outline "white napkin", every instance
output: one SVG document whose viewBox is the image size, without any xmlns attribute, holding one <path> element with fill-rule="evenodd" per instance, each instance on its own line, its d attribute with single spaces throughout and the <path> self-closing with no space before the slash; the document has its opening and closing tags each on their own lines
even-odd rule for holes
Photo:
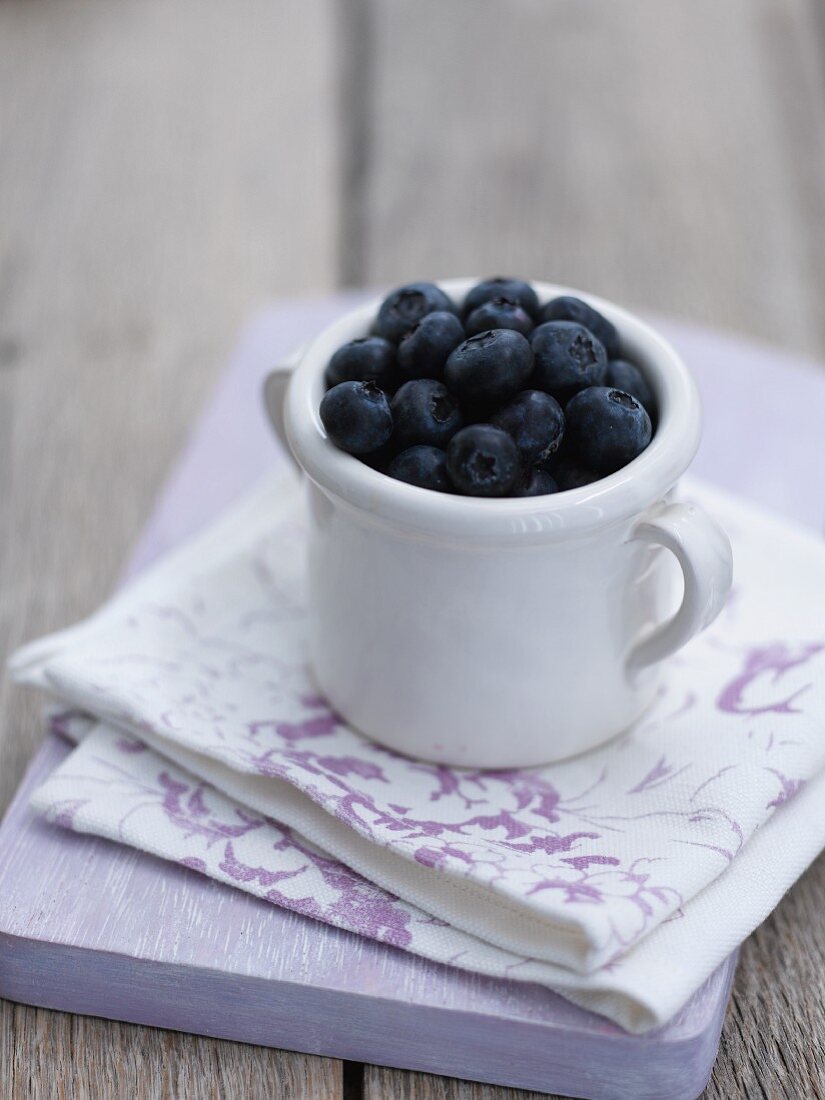
<svg viewBox="0 0 825 1100">
<path fill-rule="evenodd" d="M 200 859 L 207 874 L 224 874 L 202 854 L 182 856 L 173 830 L 126 830 L 91 763 L 112 760 L 113 727 L 129 731 L 249 809 L 284 823 L 362 876 L 410 904 L 410 951 L 473 969 L 543 982 L 635 1031 L 668 1019 L 744 936 L 767 914 L 825 840 L 824 817 L 806 791 L 774 818 L 770 815 L 821 769 L 825 754 L 822 726 L 825 656 L 825 552 L 817 540 L 715 492 L 691 490 L 725 523 L 735 545 L 737 588 L 719 623 L 673 662 L 656 707 L 632 734 L 576 760 L 528 772 L 463 772 L 411 762 L 366 741 L 340 723 L 314 691 L 304 661 L 303 534 L 293 489 L 265 484 L 203 536 L 172 554 L 86 624 L 23 650 L 13 662 L 16 674 L 108 723 L 57 774 L 35 797 L 58 820 L 172 857 Z M 274 876 L 295 866 L 271 843 L 246 864 Z M 59 809 L 85 775 L 101 793 L 69 814 Z M 774 841 L 767 860 L 764 843 L 769 819 Z"/>
</svg>

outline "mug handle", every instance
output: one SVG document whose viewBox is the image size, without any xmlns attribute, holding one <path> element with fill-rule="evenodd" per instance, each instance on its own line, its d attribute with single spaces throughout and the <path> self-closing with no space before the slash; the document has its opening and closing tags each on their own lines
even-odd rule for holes
<svg viewBox="0 0 825 1100">
<path fill-rule="evenodd" d="M 276 435 L 293 464 L 298 467 L 288 441 L 285 426 L 284 410 L 287 387 L 294 371 L 304 354 L 305 346 L 304 345 L 271 371 L 265 380 L 263 389 L 264 403 L 268 416 Z"/>
<path fill-rule="evenodd" d="M 664 547 L 672 552 L 679 562 L 684 578 L 684 595 L 680 608 L 670 620 L 656 628 L 631 650 L 626 663 L 627 671 L 632 674 L 673 654 L 713 621 L 723 608 L 732 583 L 732 550 L 728 537 L 718 524 L 699 506 L 689 501 L 654 505 L 634 527 L 631 540 Z"/>
</svg>

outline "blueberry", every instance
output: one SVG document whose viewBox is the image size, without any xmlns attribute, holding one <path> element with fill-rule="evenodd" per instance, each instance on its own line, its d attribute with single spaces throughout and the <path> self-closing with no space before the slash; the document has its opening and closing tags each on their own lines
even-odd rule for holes
<svg viewBox="0 0 825 1100">
<path fill-rule="evenodd" d="M 359 459 L 365 464 L 377 471 L 382 473 L 386 473 L 388 467 L 395 456 L 396 452 L 391 440 L 386 443 L 377 449 L 368 453 L 359 455 Z"/>
<path fill-rule="evenodd" d="M 605 385 L 624 391 L 634 397 L 641 403 L 652 418 L 655 411 L 655 400 L 649 383 L 638 367 L 631 363 L 621 359 L 612 359 L 608 364 Z"/>
<path fill-rule="evenodd" d="M 565 413 L 567 424 L 567 444 L 577 459 L 584 465 L 603 474 L 611 473 L 623 467 L 642 452 L 650 442 L 652 431 L 650 418 L 641 403 L 630 395 L 618 389 L 607 387 L 592 387 L 576 395 L 566 406 Z"/>
<path fill-rule="evenodd" d="M 540 319 L 541 323 L 561 320 L 572 321 L 582 325 L 595 335 L 604 346 L 610 359 L 620 356 L 620 338 L 614 325 L 600 313 L 581 299 L 571 296 L 561 296 L 550 301 L 541 308 Z"/>
<path fill-rule="evenodd" d="M 381 389 L 392 390 L 396 383 L 395 345 L 380 337 L 370 336 L 351 341 L 338 349 L 333 355 L 326 369 L 325 379 L 328 387 L 332 387 L 346 381 L 374 381 Z"/>
<path fill-rule="evenodd" d="M 575 489 L 591 484 L 600 479 L 600 475 L 578 464 L 567 456 L 559 459 L 552 467 L 552 475 L 561 491 Z"/>
<path fill-rule="evenodd" d="M 515 443 L 507 433 L 489 425 L 478 424 L 462 429 L 451 439 L 447 452 L 447 464 L 450 477 L 458 491 L 468 495 L 491 497 L 508 495 L 515 486 L 520 474 L 519 454 Z"/>
<path fill-rule="evenodd" d="M 329 438 L 341 449 L 352 454 L 365 454 L 378 449 L 389 440 L 393 430 L 393 420 L 388 397 L 374 382 L 346 381 L 335 386 L 326 392 L 320 404 L 320 416 Z"/>
<path fill-rule="evenodd" d="M 499 277 L 492 277 L 477 284 L 468 292 L 463 305 L 463 312 L 466 317 L 484 303 L 499 297 L 504 297 L 519 304 L 534 320 L 539 312 L 539 302 L 535 291 L 529 283 L 519 279 Z"/>
<path fill-rule="evenodd" d="M 462 323 L 455 314 L 441 310 L 427 314 L 402 336 L 397 353 L 399 373 L 403 381 L 420 378 L 442 378 L 445 361 L 451 351 L 466 338 Z"/>
<path fill-rule="evenodd" d="M 393 444 L 401 451 L 419 443 L 444 448 L 463 423 L 462 415 L 457 401 L 442 383 L 432 379 L 416 379 L 402 385 L 393 398 L 391 406 L 394 425 Z"/>
<path fill-rule="evenodd" d="M 467 334 L 471 336 L 490 329 L 512 329 L 528 336 L 534 327 L 534 322 L 525 309 L 515 300 L 501 295 L 485 302 L 468 315 L 466 323 Z"/>
<path fill-rule="evenodd" d="M 453 492 L 447 469 L 446 452 L 433 446 L 417 445 L 405 450 L 392 461 L 386 471 L 389 476 L 406 483 L 441 492 Z"/>
<path fill-rule="evenodd" d="M 480 333 L 463 342 L 450 354 L 445 365 L 444 375 L 447 385 L 463 400 L 480 403 L 503 400 L 522 389 L 533 369 L 533 355 L 529 342 L 522 334 L 510 329 L 497 329 Z"/>
<path fill-rule="evenodd" d="M 580 390 L 590 386 L 602 385 L 606 376 L 607 356 L 603 345 L 591 332 L 579 323 L 568 321 L 552 321 L 541 325 L 533 331 L 531 343 L 535 358 L 534 386 L 552 394 L 563 402 Z"/>
<path fill-rule="evenodd" d="M 430 282 L 416 282 L 398 288 L 388 295 L 382 302 L 373 326 L 374 333 L 391 341 L 396 342 L 426 315 L 438 311 L 457 312 L 452 300 L 437 286 Z"/>
<path fill-rule="evenodd" d="M 508 433 L 515 440 L 522 460 L 527 466 L 545 460 L 557 451 L 563 438 L 565 422 L 563 411 L 555 399 L 542 391 L 527 390 L 522 392 L 491 417 L 492 424 Z"/>
<path fill-rule="evenodd" d="M 472 424 L 489 423 L 492 417 L 498 410 L 500 406 L 500 401 L 484 401 L 471 399 L 461 402 L 464 425 L 468 426 Z"/>
<path fill-rule="evenodd" d="M 559 492 L 559 487 L 553 476 L 545 470 L 538 467 L 529 467 L 517 483 L 513 493 L 514 496 L 523 497 L 545 495 Z"/>
</svg>

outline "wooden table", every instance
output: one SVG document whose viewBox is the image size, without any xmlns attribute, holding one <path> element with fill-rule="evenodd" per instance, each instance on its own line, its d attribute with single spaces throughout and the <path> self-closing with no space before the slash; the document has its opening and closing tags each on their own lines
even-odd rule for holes
<svg viewBox="0 0 825 1100">
<path fill-rule="evenodd" d="M 825 14 L 814 0 L 622 0 L 243 0 L 239 3 L 148 0 L 5 0 L 0 7 L 0 643 L 0 652 L 85 614 L 108 592 L 166 470 L 249 310 L 267 297 L 435 274 L 515 272 L 578 284 L 638 307 L 738 330 L 825 359 Z M 516 1092 L 226 1043 L 4 1004 L 0 1008 L 0 1079 L 13 1097 L 271 1096 L 379 1100 L 516 1100 Z M 825 1096 L 821 1051 L 825 1048 L 825 863 L 821 859 L 746 945 L 709 1098 Z M 0 686 L 0 808 L 6 805 L 42 731 L 37 700 Z"/>
</svg>

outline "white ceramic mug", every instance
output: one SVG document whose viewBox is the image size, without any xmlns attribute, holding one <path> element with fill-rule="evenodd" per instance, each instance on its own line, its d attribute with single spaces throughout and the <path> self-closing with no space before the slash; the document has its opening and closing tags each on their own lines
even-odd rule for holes
<svg viewBox="0 0 825 1100">
<path fill-rule="evenodd" d="M 525 498 L 485 499 L 442 494 L 393 480 L 333 446 L 318 417 L 326 364 L 339 345 L 368 333 L 378 302 L 353 310 L 325 329 L 292 363 L 273 372 L 266 385 L 267 405 L 274 424 L 308 479 L 310 503 L 309 566 L 310 658 L 319 688 L 351 725 L 373 739 L 410 756 L 452 765 L 497 768 L 537 765 L 588 750 L 628 728 L 652 701 L 662 662 L 716 617 L 729 591 L 733 569 L 727 536 L 697 505 L 668 500 L 699 445 L 701 419 L 700 400 L 691 375 L 672 347 L 643 321 L 611 303 L 564 287 L 535 283 L 541 301 L 568 293 L 584 298 L 617 325 L 627 357 L 641 366 L 656 393 L 658 428 L 647 450 L 623 469 L 589 486 L 553 495 Z M 459 304 L 474 280 L 458 279 L 439 284 Z M 681 566 L 685 592 L 674 614 L 680 582 L 674 560 Z"/>
</svg>

